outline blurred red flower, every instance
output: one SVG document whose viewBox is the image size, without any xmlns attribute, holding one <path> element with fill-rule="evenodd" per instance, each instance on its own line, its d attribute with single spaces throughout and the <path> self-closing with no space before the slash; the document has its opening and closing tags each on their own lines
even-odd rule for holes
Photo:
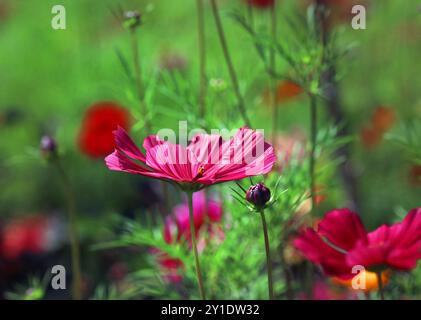
<svg viewBox="0 0 421 320">
<path fill-rule="evenodd" d="M 275 0 L 247 0 L 248 4 L 254 7 L 261 8 L 263 9 L 266 8 L 273 6 L 275 4 Z"/>
<path fill-rule="evenodd" d="M 81 151 L 85 154 L 92 158 L 97 158 L 105 156 L 113 151 L 115 147 L 115 142 L 113 132 L 115 130 L 119 127 L 129 130 L 131 121 L 129 112 L 124 108 L 113 102 L 105 102 L 96 103 L 89 107 L 85 114 L 80 131 L 78 139 L 78 144 Z"/>
<path fill-rule="evenodd" d="M 288 102 L 293 99 L 300 95 L 304 91 L 303 88 L 294 82 L 286 80 L 285 81 L 281 81 L 277 86 L 276 91 L 276 100 L 277 104 L 280 104 Z M 264 91 L 263 96 L 263 101 L 267 106 L 270 103 L 272 94 L 270 90 L 268 89 Z"/>
<path fill-rule="evenodd" d="M 352 268 L 358 265 L 363 266 L 366 270 L 376 272 L 389 269 L 404 270 L 410 270 L 416 267 L 417 262 L 421 257 L 421 208 L 417 208 L 410 211 L 402 222 L 391 225 L 384 225 L 371 232 L 367 233 L 358 215 L 347 209 L 337 209 L 327 213 L 317 227 L 317 231 L 312 228 L 307 228 L 295 239 L 294 244 L 310 261 L 321 266 L 327 275 L 348 279 L 353 277 Z"/>
<path fill-rule="evenodd" d="M 10 222 L 4 227 L 1 233 L 0 244 L 0 252 L 1 256 L 9 260 L 13 260 L 18 258 L 25 253 L 31 253 L 36 254 L 45 252 L 48 245 L 47 241 L 48 241 L 47 237 L 49 229 L 48 219 L 42 216 L 34 216 L 25 218 L 17 219 Z"/>
<path fill-rule="evenodd" d="M 303 92 L 303 88 L 294 82 L 290 81 L 283 81 L 278 84 L 277 91 L 277 102 L 280 103 L 288 101 L 295 97 L 299 95 Z"/>
<path fill-rule="evenodd" d="M 208 241 L 221 241 L 224 237 L 223 231 L 218 224 L 221 222 L 223 211 L 220 203 L 212 199 L 207 198 L 205 192 L 197 192 L 193 195 L 194 215 L 194 227 L 198 241 L 198 248 L 199 252 L 203 250 Z M 185 243 L 191 248 L 191 239 L 189 213 L 187 202 L 174 207 L 172 216 L 167 217 L 164 227 L 163 236 L 166 243 L 170 244 Z M 157 255 L 157 259 L 165 279 L 169 282 L 176 283 L 182 280 L 182 275 L 181 271 L 184 266 L 183 262 L 179 259 L 172 258 L 168 254 L 161 252 L 158 248 L 152 251 Z"/>
</svg>

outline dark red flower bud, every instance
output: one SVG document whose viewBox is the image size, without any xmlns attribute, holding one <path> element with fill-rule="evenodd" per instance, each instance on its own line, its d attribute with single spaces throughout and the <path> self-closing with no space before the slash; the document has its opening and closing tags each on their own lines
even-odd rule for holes
<svg viewBox="0 0 421 320">
<path fill-rule="evenodd" d="M 258 208 L 260 208 L 264 207 L 266 203 L 270 200 L 271 196 L 271 193 L 269 189 L 262 183 L 258 183 L 258 184 L 251 186 L 248 190 L 246 194 L 246 200 L 254 205 Z"/>
<path fill-rule="evenodd" d="M 51 155 L 56 154 L 57 149 L 57 145 L 55 139 L 48 135 L 44 135 L 41 139 L 40 145 L 40 149 L 43 155 L 47 156 Z"/>
</svg>

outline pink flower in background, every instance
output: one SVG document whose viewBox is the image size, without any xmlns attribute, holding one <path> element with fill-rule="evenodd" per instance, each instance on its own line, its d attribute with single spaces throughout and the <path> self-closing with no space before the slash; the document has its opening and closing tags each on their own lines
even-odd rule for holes
<svg viewBox="0 0 421 320">
<path fill-rule="evenodd" d="M 124 129 L 119 128 L 115 131 L 116 147 L 114 152 L 105 159 L 107 167 L 111 170 L 121 171 L 144 176 L 177 182 L 181 187 L 197 191 L 205 186 L 227 181 L 238 180 L 251 176 L 265 174 L 271 170 L 276 160 L 272 146 L 264 141 L 263 133 L 246 128 L 239 129 L 235 136 L 224 142 L 221 136 L 217 135 L 198 134 L 194 136 L 190 144 L 186 147 L 161 140 L 156 136 L 150 136 L 145 139 L 143 144 L 146 154 L 141 152 L 128 135 Z"/>
<path fill-rule="evenodd" d="M 224 233 L 218 224 L 221 223 L 223 211 L 220 203 L 212 199 L 207 199 L 205 192 L 201 191 L 194 194 L 194 227 L 199 245 L 199 251 L 203 250 L 209 241 L 222 241 L 224 237 Z M 190 249 L 191 243 L 189 212 L 188 204 L 184 203 L 174 207 L 173 214 L 166 219 L 163 232 L 164 240 L 169 244 L 186 243 Z M 163 272 L 165 279 L 170 282 L 176 283 L 182 280 L 181 272 L 184 266 L 181 260 L 173 258 L 157 249 L 154 249 L 154 253 L 156 253 L 159 264 Z"/>
<path fill-rule="evenodd" d="M 391 225 L 384 225 L 371 232 L 367 233 L 358 215 L 347 209 L 338 209 L 327 213 L 318 226 L 318 231 L 308 227 L 295 239 L 294 244 L 310 261 L 321 266 L 326 274 L 330 276 L 337 276 L 345 279 L 354 276 L 351 272 L 353 266 L 359 265 L 363 266 L 368 270 L 376 271 L 385 270 L 389 268 L 406 271 L 415 268 L 418 260 L 421 256 L 421 207 L 410 211 L 402 222 Z"/>
</svg>

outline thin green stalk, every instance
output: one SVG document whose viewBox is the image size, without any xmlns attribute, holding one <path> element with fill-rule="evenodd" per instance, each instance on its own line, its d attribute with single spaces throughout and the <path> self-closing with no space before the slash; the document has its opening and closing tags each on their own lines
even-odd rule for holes
<svg viewBox="0 0 421 320">
<path fill-rule="evenodd" d="M 378 289 L 380 297 L 381 300 L 385 300 L 384 293 L 384 289 L 382 277 L 382 272 L 380 271 L 378 272 L 377 273 L 378 285 Z"/>
<path fill-rule="evenodd" d="M 310 183 L 311 209 L 311 217 L 313 217 L 316 209 L 315 186 L 315 182 L 316 178 L 315 176 L 316 154 L 317 126 L 317 104 L 316 97 L 312 94 L 309 95 L 310 103 L 310 139 L 311 147 L 309 161 L 309 175 Z M 308 263 L 306 267 L 306 285 L 307 293 L 311 296 L 314 281 L 313 280 L 313 267 L 311 263 Z"/>
<path fill-rule="evenodd" d="M 69 233 L 71 249 L 72 272 L 73 276 L 72 287 L 73 298 L 76 300 L 82 299 L 82 289 L 81 285 L 82 281 L 82 276 L 80 260 L 80 250 L 78 236 L 78 232 L 76 210 L 76 205 L 74 193 L 71 184 L 70 180 L 66 173 L 61 164 L 60 159 L 56 158 L 55 162 L 64 186 L 66 198 L 67 206 L 67 210 L 69 222 Z"/>
<path fill-rule="evenodd" d="M 245 106 L 244 99 L 240 91 L 238 80 L 232 61 L 228 48 L 228 45 L 226 39 L 219 12 L 216 0 L 211 0 L 211 4 L 212 10 L 216 25 L 219 38 L 223 51 L 224 56 L 228 69 L 231 80 L 235 94 L 237 98 L 238 108 L 241 115 L 245 124 L 249 127 L 252 127 L 246 111 Z"/>
<path fill-rule="evenodd" d="M 199 93 L 199 111 L 200 117 L 204 117 L 206 113 L 206 57 L 205 38 L 205 34 L 204 11 L 204 5 L 203 0 L 197 0 L 198 27 L 198 37 L 199 59 L 200 86 Z"/>
<path fill-rule="evenodd" d="M 270 87 L 272 88 L 271 92 L 272 92 L 271 96 L 272 110 L 272 141 L 275 142 L 277 128 L 278 126 L 278 118 L 277 97 L 277 93 L 276 82 L 274 77 L 270 76 Z M 277 35 L 277 25 L 276 4 L 276 0 L 270 10 L 271 30 L 273 41 L 276 41 Z M 270 48 L 270 64 L 269 68 L 275 72 L 276 66 L 276 53 L 274 48 Z"/>
<path fill-rule="evenodd" d="M 317 104 L 316 97 L 312 94 L 310 94 L 310 135 L 311 143 L 310 160 L 309 158 L 310 163 L 309 168 L 310 166 L 310 189 L 312 208 L 312 213 L 314 213 L 316 207 L 315 194 L 315 187 L 316 181 L 315 172 L 316 158 L 315 160 L 316 155 L 317 131 Z"/>
<path fill-rule="evenodd" d="M 247 11 L 249 23 L 252 29 L 254 29 L 254 18 L 253 7 L 249 2 L 247 6 Z"/>
<path fill-rule="evenodd" d="M 267 226 L 265 217 L 263 208 L 260 212 L 262 223 L 263 230 L 264 234 L 265 246 L 267 262 L 268 283 L 268 288 L 269 298 L 270 300 L 274 300 L 273 282 L 272 271 L 272 266 L 269 241 Z"/>
<path fill-rule="evenodd" d="M 139 54 L 138 43 L 137 39 L 136 28 L 132 28 L 130 31 L 131 39 L 131 43 L 133 59 L 136 87 L 137 93 L 141 108 L 141 113 L 144 118 L 146 131 L 149 131 L 150 127 L 149 121 L 147 117 L 147 110 L 146 105 L 144 99 L 144 89 L 142 80 L 141 65 L 139 59 Z"/>
<path fill-rule="evenodd" d="M 193 193 L 191 192 L 187 192 L 188 200 L 189 211 L 190 223 L 190 227 L 192 243 L 194 254 L 195 260 L 196 274 L 199 287 L 200 295 L 202 300 L 206 300 L 206 298 L 204 289 L 202 276 L 199 259 L 198 253 L 197 246 L 196 234 L 194 224 L 193 200 Z"/>
</svg>

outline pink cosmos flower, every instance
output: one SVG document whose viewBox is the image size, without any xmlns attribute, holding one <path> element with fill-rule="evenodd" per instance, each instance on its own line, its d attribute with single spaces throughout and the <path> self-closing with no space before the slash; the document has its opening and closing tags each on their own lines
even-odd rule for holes
<svg viewBox="0 0 421 320">
<path fill-rule="evenodd" d="M 353 266 L 361 265 L 370 271 L 378 272 L 390 268 L 405 271 L 416 268 L 417 260 L 421 258 L 421 208 L 417 208 L 410 211 L 402 222 L 391 225 L 384 225 L 371 232 L 367 233 L 358 215 L 347 209 L 337 209 L 327 213 L 318 226 L 317 231 L 311 228 L 306 229 L 295 239 L 294 244 L 310 261 L 321 266 L 327 275 L 340 277 L 346 279 L 356 275 L 351 273 Z"/>
<path fill-rule="evenodd" d="M 224 233 L 218 224 L 221 222 L 223 211 L 220 203 L 212 199 L 207 199 L 204 191 L 193 194 L 194 212 L 194 228 L 199 244 L 199 251 L 203 250 L 209 241 L 222 241 L 224 237 Z M 173 209 L 173 214 L 166 219 L 163 232 L 164 241 L 169 244 L 185 243 L 191 248 L 191 238 L 189 214 L 188 204 L 184 203 L 177 206 Z M 173 258 L 157 249 L 153 249 L 153 253 L 157 254 L 157 259 L 166 280 L 171 283 L 179 283 L 182 279 L 182 270 L 184 266 L 183 262 L 179 259 Z"/>
<path fill-rule="evenodd" d="M 196 134 L 187 146 L 160 140 L 156 135 L 147 137 L 142 145 L 147 153 L 143 154 L 130 138 L 124 129 L 119 128 L 114 132 L 116 147 L 113 153 L 106 157 L 105 161 L 107 166 L 110 170 L 122 171 L 168 181 L 176 184 L 187 194 L 189 203 L 194 203 L 193 194 L 207 186 L 227 181 L 239 180 L 251 176 L 266 174 L 271 170 L 276 160 L 275 154 L 272 146 L 264 141 L 263 133 L 246 128 L 241 128 L 231 139 L 224 141 L 220 135 Z M 198 254 L 197 241 L 192 241 L 199 291 L 202 299 L 206 298 L 202 279 Z M 190 226 L 191 230 L 192 240 L 196 240 L 194 225 Z M 194 212 L 189 211 L 189 215 L 194 219 Z"/>
<path fill-rule="evenodd" d="M 196 134 L 187 147 L 160 140 L 157 136 L 151 135 L 144 140 L 143 146 L 147 153 L 143 154 L 133 142 L 124 129 L 119 128 L 115 131 L 116 149 L 105 160 L 107 167 L 111 170 L 121 171 L 169 181 L 175 182 L 185 190 L 196 191 L 206 186 L 226 181 L 239 180 L 249 176 L 265 174 L 271 170 L 276 160 L 272 146 L 264 141 L 263 133 L 246 128 L 242 128 L 230 139 L 224 142 L 220 135 Z"/>
</svg>

